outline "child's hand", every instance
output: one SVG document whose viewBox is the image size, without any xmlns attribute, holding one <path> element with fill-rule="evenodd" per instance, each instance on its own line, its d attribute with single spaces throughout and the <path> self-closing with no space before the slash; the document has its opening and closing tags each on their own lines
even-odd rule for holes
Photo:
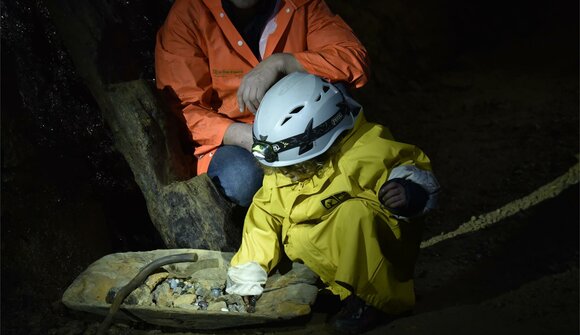
<svg viewBox="0 0 580 335">
<path fill-rule="evenodd" d="M 395 181 L 387 181 L 380 189 L 378 195 L 379 200 L 384 207 L 391 208 L 396 208 L 405 207 L 407 204 L 407 199 L 405 189 L 402 185 Z"/>
</svg>

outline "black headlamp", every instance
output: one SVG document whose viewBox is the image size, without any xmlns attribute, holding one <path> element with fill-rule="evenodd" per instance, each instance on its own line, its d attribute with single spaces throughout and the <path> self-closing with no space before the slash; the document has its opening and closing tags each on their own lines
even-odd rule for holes
<svg viewBox="0 0 580 335">
<path fill-rule="evenodd" d="M 262 159 L 269 163 L 272 163 L 278 160 L 278 153 L 274 149 L 272 144 L 265 141 L 261 141 L 254 138 L 254 142 L 252 148 L 252 152 L 255 157 Z"/>
</svg>

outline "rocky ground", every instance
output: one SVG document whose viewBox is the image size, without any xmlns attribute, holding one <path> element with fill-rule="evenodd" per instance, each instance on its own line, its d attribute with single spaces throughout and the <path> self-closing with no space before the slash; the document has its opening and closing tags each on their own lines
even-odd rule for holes
<svg viewBox="0 0 580 335">
<path fill-rule="evenodd" d="M 578 161 L 579 132 L 577 3 L 548 8 L 530 1 L 509 8 L 495 1 L 463 8 L 456 1 L 443 2 L 454 40 L 428 39 L 429 18 L 409 10 L 400 20 L 427 20 L 422 30 L 408 29 L 410 39 L 423 30 L 423 38 L 407 50 L 386 47 L 407 45 L 382 36 L 385 30 L 410 26 L 405 22 L 392 26 L 379 24 L 385 10 L 373 9 L 371 1 L 355 8 L 351 3 L 336 1 L 333 6 L 352 26 L 370 50 L 374 73 L 370 83 L 356 94 L 370 119 L 388 125 L 399 140 L 419 145 L 430 157 L 443 188 L 440 209 L 429 218 L 424 235 L 426 240 L 455 231 L 460 225 L 489 212 L 493 225 L 423 248 L 416 269 L 417 306 L 413 314 L 381 326 L 370 334 L 579 334 L 578 291 L 578 174 L 570 185 L 558 184 L 561 192 L 530 207 L 519 207 L 514 215 L 496 210 L 525 197 L 569 171 Z M 36 3 L 23 1 L 18 10 L 3 3 L 2 104 L 2 334 L 92 334 L 101 318 L 66 310 L 59 301 L 64 290 L 85 267 L 107 253 L 132 250 L 148 250 L 159 246 L 131 175 L 108 141 L 106 128 L 95 114 L 95 107 L 72 70 L 40 65 L 45 57 L 53 64 L 67 61 L 62 51 L 45 55 L 40 51 L 56 48 L 56 40 L 33 40 L 24 48 L 15 48 L 14 40 L 32 36 L 49 25 Z M 330 334 L 324 323 L 329 314 L 336 310 L 335 300 L 321 295 L 308 317 L 268 326 L 207 332 L 184 332 L 141 325 L 116 325 L 111 331 L 116 334 Z M 45 77 L 31 81 L 21 76 L 27 73 L 41 73 Z M 36 26 L 24 19 L 26 13 L 35 18 Z M 428 47 L 418 42 L 431 40 Z M 439 11 L 428 12 L 440 18 Z M 14 23 L 8 31 L 5 22 Z"/>
</svg>

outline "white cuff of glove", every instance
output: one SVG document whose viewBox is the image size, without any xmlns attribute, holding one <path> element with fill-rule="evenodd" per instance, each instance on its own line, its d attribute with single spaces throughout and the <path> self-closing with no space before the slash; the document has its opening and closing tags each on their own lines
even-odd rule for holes
<svg viewBox="0 0 580 335">
<path fill-rule="evenodd" d="M 423 187 L 428 192 L 428 199 L 422 214 L 424 214 L 438 207 L 438 200 L 440 185 L 432 172 L 420 169 L 412 165 L 404 165 L 393 168 L 388 178 L 388 180 L 399 178 L 410 180 Z"/>
<path fill-rule="evenodd" d="M 265 285 L 267 278 L 267 272 L 256 262 L 250 262 L 230 267 L 227 272 L 227 281 L 226 292 L 229 294 L 237 294 L 241 296 L 253 296 L 261 295 L 263 291 L 263 285 Z"/>
</svg>

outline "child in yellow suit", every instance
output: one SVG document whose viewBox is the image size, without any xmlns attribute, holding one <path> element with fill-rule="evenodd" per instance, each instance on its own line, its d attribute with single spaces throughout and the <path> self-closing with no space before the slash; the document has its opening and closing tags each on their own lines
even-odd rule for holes
<svg viewBox="0 0 580 335">
<path fill-rule="evenodd" d="M 253 154 L 266 170 L 263 185 L 255 196 L 245 219 L 242 244 L 232 260 L 228 273 L 227 293 L 248 297 L 261 295 L 269 272 L 276 266 L 285 253 L 290 260 L 302 262 L 315 272 L 334 294 L 338 294 L 345 305 L 332 324 L 338 329 L 352 334 L 372 328 L 387 315 L 396 315 L 410 310 L 415 303 L 412 273 L 420 241 L 421 217 L 435 206 L 439 186 L 432 172 L 428 157 L 415 146 L 394 141 L 387 127 L 365 121 L 361 106 L 336 86 L 307 73 L 294 73 L 282 79 L 268 91 L 261 103 L 255 119 Z"/>
</svg>

